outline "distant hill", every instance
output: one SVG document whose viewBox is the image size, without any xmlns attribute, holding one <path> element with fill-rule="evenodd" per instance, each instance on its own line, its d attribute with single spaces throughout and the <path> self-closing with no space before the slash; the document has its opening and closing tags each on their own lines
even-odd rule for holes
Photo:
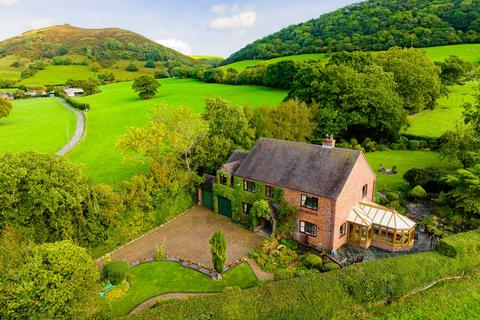
<svg viewBox="0 0 480 320">
<path fill-rule="evenodd" d="M 454 44 L 471 43 L 480 43 L 480 0 L 371 0 L 351 5 L 324 15 L 304 23 L 287 27 L 278 32 L 256 41 L 230 56 L 221 63 L 226 64 L 238 61 L 252 59 L 268 59 L 296 54 L 362 50 L 367 51 L 385 50 L 393 46 L 410 47 L 427 47 Z"/>
<path fill-rule="evenodd" d="M 80 28 L 65 24 L 26 32 L 18 36 L 0 42 L 0 57 L 11 55 L 32 60 L 47 59 L 69 55 L 79 55 L 85 58 L 99 61 L 122 60 L 138 60 L 171 61 L 180 64 L 193 64 L 192 59 L 180 53 L 159 44 L 133 32 L 117 28 L 91 29 Z"/>
</svg>

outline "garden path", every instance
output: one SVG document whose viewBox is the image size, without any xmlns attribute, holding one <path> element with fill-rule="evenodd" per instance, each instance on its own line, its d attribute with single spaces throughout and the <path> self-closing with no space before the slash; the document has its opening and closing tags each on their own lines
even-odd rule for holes
<svg viewBox="0 0 480 320">
<path fill-rule="evenodd" d="M 68 105 L 64 99 L 59 98 L 60 103 L 66 108 L 71 111 L 75 113 L 76 117 L 76 127 L 74 136 L 70 140 L 70 141 L 57 152 L 56 155 L 61 157 L 70 151 L 79 144 L 80 141 L 84 134 L 85 128 L 85 114 L 82 112 L 75 109 Z"/>
</svg>

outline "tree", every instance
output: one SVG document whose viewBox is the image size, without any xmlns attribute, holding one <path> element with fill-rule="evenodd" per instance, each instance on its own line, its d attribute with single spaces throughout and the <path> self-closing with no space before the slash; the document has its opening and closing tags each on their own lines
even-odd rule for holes
<svg viewBox="0 0 480 320">
<path fill-rule="evenodd" d="M 294 78 L 299 68 L 297 62 L 290 60 L 285 60 L 277 63 L 269 64 L 265 71 L 263 79 L 263 85 L 276 88 L 286 89 L 290 88 Z"/>
<path fill-rule="evenodd" d="M 452 85 L 461 83 L 461 81 L 472 68 L 471 64 L 455 55 L 451 55 L 442 62 L 435 63 L 440 67 L 441 71 L 440 76 L 443 84 L 448 85 Z"/>
<path fill-rule="evenodd" d="M 480 135 L 480 95 L 477 95 L 475 104 L 473 105 L 470 103 L 466 103 L 464 106 L 465 109 L 463 115 L 465 124 L 470 124 L 478 135 Z"/>
<path fill-rule="evenodd" d="M 221 69 L 216 69 L 218 68 L 214 69 L 209 69 L 204 72 L 203 77 L 203 81 L 211 83 L 222 83 L 225 75 L 224 71 Z"/>
<path fill-rule="evenodd" d="M 407 49 L 393 48 L 385 52 L 377 54 L 377 63 L 387 72 L 393 73 L 394 79 L 398 86 L 397 90 L 404 102 L 404 106 L 409 113 L 414 113 L 434 107 L 436 98 L 440 95 L 441 83 L 439 75 L 440 71 L 438 67 L 429 59 L 425 52 L 417 49 Z"/>
<path fill-rule="evenodd" d="M 268 220 L 270 217 L 270 208 L 268 202 L 265 200 L 257 200 L 253 205 L 249 212 L 250 221 L 252 230 L 258 225 L 259 221 Z"/>
<path fill-rule="evenodd" d="M 79 168 L 70 164 L 66 160 L 50 155 L 29 152 L 14 155 L 8 152 L 0 158 L 0 228 L 9 225 L 20 228 L 33 237 L 36 242 L 55 241 L 66 239 L 71 239 L 81 244 L 92 246 L 101 243 L 106 239 L 109 227 L 116 221 L 118 212 L 119 202 L 112 190 L 102 186 L 96 187 L 85 177 L 81 173 Z"/>
<path fill-rule="evenodd" d="M 346 139 L 355 138 L 361 139 L 369 137 L 375 140 L 382 140 L 391 139 L 399 135 L 400 131 L 406 124 L 406 115 L 402 105 L 402 101 L 396 91 L 396 85 L 391 74 L 385 72 L 378 66 L 371 67 L 367 72 L 359 72 L 351 67 L 344 65 L 332 65 L 324 67 L 320 64 L 310 64 L 299 70 L 286 99 L 296 99 L 311 104 L 317 102 L 318 108 L 314 117 L 317 128 L 311 140 L 319 142 L 327 135 L 333 135 L 337 137 Z"/>
<path fill-rule="evenodd" d="M 111 72 L 103 72 L 105 73 L 98 74 L 97 77 L 99 81 L 103 84 L 107 84 L 115 82 L 115 75 Z"/>
<path fill-rule="evenodd" d="M 211 247 L 211 251 L 212 261 L 214 268 L 218 273 L 222 273 L 224 269 L 224 265 L 226 261 L 226 252 L 227 246 L 224 234 L 221 229 L 216 231 L 212 237 L 209 242 Z"/>
<path fill-rule="evenodd" d="M 146 68 L 155 68 L 156 66 L 155 61 L 152 59 L 148 59 L 150 60 L 147 60 L 144 66 Z"/>
<path fill-rule="evenodd" d="M 202 116 L 208 124 L 208 134 L 194 150 L 193 161 L 196 171 L 202 173 L 214 173 L 228 158 L 234 150 L 239 149 L 247 150 L 253 145 L 254 137 L 254 131 L 250 126 L 243 109 L 232 105 L 229 102 L 219 98 L 207 100 L 206 108 Z"/>
<path fill-rule="evenodd" d="M 92 295 L 95 289 L 99 276 L 95 263 L 83 248 L 79 247 L 68 241 L 30 246 L 20 260 L 16 262 L 16 267 L 0 275 L 0 297 L 0 317 L 7 319 L 13 318 L 30 319 L 52 319 L 67 318 L 78 319 L 87 318 L 94 310 Z"/>
<path fill-rule="evenodd" d="M 101 66 L 98 62 L 94 61 L 91 63 L 91 67 L 90 67 L 93 73 L 94 71 L 95 73 L 100 71 L 101 70 Z"/>
<path fill-rule="evenodd" d="M 135 80 L 133 85 L 132 88 L 135 92 L 137 92 L 141 99 L 149 99 L 153 98 L 156 94 L 161 84 L 151 76 L 144 75 L 136 79 Z"/>
<path fill-rule="evenodd" d="M 471 125 L 466 125 L 462 123 L 457 123 L 455 130 L 448 130 L 441 138 L 445 141 L 441 147 L 440 151 L 443 158 L 446 158 L 452 160 L 459 160 L 465 169 L 474 165 L 480 158 L 480 139 Z"/>
<path fill-rule="evenodd" d="M 454 212 L 464 218 L 468 223 L 470 228 L 476 228 L 480 227 L 480 197 L 478 196 L 480 193 L 480 166 L 478 165 L 471 168 L 457 170 L 456 174 L 447 176 L 446 182 L 453 188 L 447 195 L 454 208 Z"/>
<path fill-rule="evenodd" d="M 12 103 L 6 99 L 0 97 L 0 118 L 7 117 L 8 117 L 13 107 Z"/>
</svg>

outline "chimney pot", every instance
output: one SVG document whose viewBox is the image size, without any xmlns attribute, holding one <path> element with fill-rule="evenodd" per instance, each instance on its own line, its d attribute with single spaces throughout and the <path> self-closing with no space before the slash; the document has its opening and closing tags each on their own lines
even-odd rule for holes
<svg viewBox="0 0 480 320">
<path fill-rule="evenodd" d="M 333 137 L 333 135 L 328 136 L 323 141 L 323 145 L 321 145 L 325 148 L 335 148 L 335 144 L 336 140 Z"/>
</svg>

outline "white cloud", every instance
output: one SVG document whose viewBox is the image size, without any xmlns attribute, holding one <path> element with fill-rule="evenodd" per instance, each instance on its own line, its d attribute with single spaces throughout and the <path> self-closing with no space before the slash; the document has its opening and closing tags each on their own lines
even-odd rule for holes
<svg viewBox="0 0 480 320">
<path fill-rule="evenodd" d="M 34 30 L 37 29 L 46 28 L 44 27 L 52 26 L 53 24 L 53 20 L 48 18 L 43 18 L 41 19 L 37 19 L 30 22 L 29 27 L 29 28 Z"/>
<path fill-rule="evenodd" d="M 17 3 L 21 0 L 0 0 L 0 5 L 12 5 Z"/>
<path fill-rule="evenodd" d="M 172 38 L 166 38 L 168 39 L 163 39 L 157 40 L 157 44 L 158 43 L 166 47 L 170 48 L 186 55 L 192 55 L 192 49 L 190 45 L 184 41 Z"/>
<path fill-rule="evenodd" d="M 247 29 L 254 26 L 256 21 L 256 11 L 250 10 L 241 13 L 229 16 L 224 16 L 218 17 L 210 22 L 208 26 L 211 29 L 241 33 L 245 33 Z"/>
<path fill-rule="evenodd" d="M 231 13 L 236 13 L 240 11 L 240 7 L 238 3 L 236 3 L 231 5 L 225 4 L 221 4 L 213 5 L 210 10 L 213 13 L 219 15 L 228 13 L 233 14 Z"/>
</svg>

